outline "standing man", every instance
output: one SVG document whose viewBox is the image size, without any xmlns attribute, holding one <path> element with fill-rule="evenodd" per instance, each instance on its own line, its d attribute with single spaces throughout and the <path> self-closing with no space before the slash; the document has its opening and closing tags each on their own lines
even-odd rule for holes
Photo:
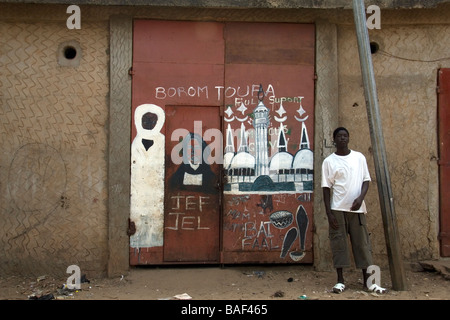
<svg viewBox="0 0 450 320">
<path fill-rule="evenodd" d="M 374 284 L 367 288 L 367 269 L 372 263 L 372 255 L 369 235 L 366 225 L 366 206 L 364 200 L 369 187 L 370 177 L 365 156 L 361 153 L 348 148 L 349 138 L 349 131 L 343 127 L 338 127 L 333 133 L 333 140 L 337 151 L 325 159 L 322 166 L 322 184 L 324 202 L 329 224 L 329 235 L 333 259 L 333 263 L 337 273 L 337 282 L 332 291 L 339 294 L 345 290 L 345 283 L 343 275 L 343 268 L 351 266 L 350 251 L 347 238 L 350 234 L 351 246 L 356 267 L 362 269 L 364 282 L 364 286 L 369 290 L 378 293 L 385 293 L 386 289 Z"/>
</svg>

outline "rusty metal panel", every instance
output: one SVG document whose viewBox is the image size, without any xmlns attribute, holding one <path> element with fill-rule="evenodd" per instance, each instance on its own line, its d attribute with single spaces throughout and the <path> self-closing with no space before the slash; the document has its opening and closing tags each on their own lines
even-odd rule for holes
<svg viewBox="0 0 450 320">
<path fill-rule="evenodd" d="M 226 64 L 266 64 L 289 65 L 314 65 L 314 24 L 254 23 L 227 23 L 225 32 L 226 42 Z"/>
<path fill-rule="evenodd" d="M 224 119 L 224 170 L 225 176 L 223 208 L 223 246 L 222 261 L 226 263 L 245 262 L 264 262 L 279 263 L 312 262 L 313 183 L 314 113 L 314 27 L 310 25 L 270 24 L 231 24 L 226 25 L 226 71 L 224 91 L 225 104 Z"/>
<path fill-rule="evenodd" d="M 223 84 L 224 64 L 209 64 L 205 65 L 197 64 L 169 64 L 147 63 L 135 63 L 133 67 L 133 80 L 136 84 L 135 85 L 136 92 L 133 92 L 133 104 L 138 105 L 148 102 L 149 95 L 156 104 L 202 105 L 206 106 L 219 105 L 221 101 L 217 98 L 215 86 L 219 86 Z"/>
<path fill-rule="evenodd" d="M 218 99 L 215 86 L 223 85 L 224 65 L 224 55 L 223 24 L 219 23 L 137 20 L 134 27 L 133 42 L 133 66 L 131 72 L 133 79 L 133 108 L 142 104 L 151 102 L 157 105 L 174 105 L 217 106 L 223 102 Z M 136 136 L 136 128 L 132 126 L 132 137 Z"/>
<path fill-rule="evenodd" d="M 220 129 L 219 107 L 223 101 L 217 97 L 215 86 L 223 87 L 224 57 L 223 23 L 208 23 L 165 21 L 135 21 L 134 30 L 133 67 L 130 73 L 133 79 L 132 104 L 134 124 L 132 131 L 131 195 L 130 232 L 130 261 L 131 265 L 142 264 L 157 264 L 179 262 L 219 262 L 220 231 L 219 226 L 220 216 L 219 193 L 217 180 L 220 170 L 217 162 L 207 167 L 202 165 L 193 170 L 189 163 L 173 163 L 172 151 L 182 146 L 182 141 L 190 132 L 197 133 L 200 143 L 206 129 Z M 179 173 L 188 166 L 192 169 L 186 175 Z M 207 176 L 212 185 L 206 186 L 197 184 L 207 181 Z M 201 129 L 197 129 L 195 121 L 202 121 Z M 193 172 L 202 172 L 203 179 Z M 192 186 L 183 190 L 179 188 Z M 180 154 L 175 152 L 175 158 Z M 174 183 L 177 178 L 182 179 Z"/>
<path fill-rule="evenodd" d="M 219 107 L 166 106 L 166 136 L 172 139 L 166 139 L 166 191 L 164 229 L 164 261 L 185 262 L 219 262 L 220 218 L 220 199 L 219 195 L 220 161 L 222 150 L 219 111 Z"/>
<path fill-rule="evenodd" d="M 224 55 L 223 28 L 222 23 L 206 22 L 162 21 L 149 20 L 136 20 L 134 28 L 134 44 L 136 45 L 133 52 L 133 60 L 136 62 L 168 63 L 185 64 L 210 64 L 223 63 Z"/>
<path fill-rule="evenodd" d="M 440 234 L 439 232 L 440 242 L 441 256 L 446 257 L 450 256 L 450 68 L 443 68 L 439 70 L 438 85 L 439 90 L 438 99 L 439 137 L 439 165 L 440 187 Z"/>
</svg>

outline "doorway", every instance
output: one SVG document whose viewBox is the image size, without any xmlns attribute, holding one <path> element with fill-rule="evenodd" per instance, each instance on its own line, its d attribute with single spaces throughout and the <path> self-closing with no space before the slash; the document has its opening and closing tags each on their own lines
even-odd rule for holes
<svg viewBox="0 0 450 320">
<path fill-rule="evenodd" d="M 312 247 L 314 118 L 314 71 L 315 33 L 313 24 L 203 22 L 136 20 L 134 24 L 132 101 L 134 118 L 132 140 L 140 149 L 132 154 L 132 173 L 131 220 L 136 226 L 136 233 L 130 237 L 130 264 L 219 263 L 311 263 L 313 259 Z M 156 116 L 161 125 L 157 128 L 161 141 L 158 146 L 153 142 L 146 142 L 149 149 L 158 152 L 151 161 L 143 141 L 143 121 L 135 114 L 145 105 L 154 105 L 154 110 L 162 110 L 163 115 Z M 142 166 L 148 165 L 153 169 L 141 170 Z M 150 133 L 146 140 L 155 140 Z"/>
</svg>

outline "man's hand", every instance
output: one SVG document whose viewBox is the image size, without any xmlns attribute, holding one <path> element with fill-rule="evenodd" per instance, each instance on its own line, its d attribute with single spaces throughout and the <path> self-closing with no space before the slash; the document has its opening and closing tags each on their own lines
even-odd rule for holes
<svg viewBox="0 0 450 320">
<path fill-rule="evenodd" d="M 352 211 L 354 211 L 359 210 L 363 202 L 365 196 L 368 190 L 369 186 L 369 181 L 364 181 L 361 188 L 361 193 L 359 197 L 355 199 L 350 209 Z"/>
<path fill-rule="evenodd" d="M 355 199 L 350 209 L 352 211 L 354 211 L 359 210 L 362 204 L 363 200 L 362 201 L 361 197 L 359 197 Z"/>
</svg>

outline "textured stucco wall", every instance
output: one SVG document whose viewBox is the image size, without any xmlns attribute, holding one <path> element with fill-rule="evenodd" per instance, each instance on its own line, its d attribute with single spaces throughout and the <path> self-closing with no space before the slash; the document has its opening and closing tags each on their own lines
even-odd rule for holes
<svg viewBox="0 0 450 320">
<path fill-rule="evenodd" d="M 1 0 L 7 3 L 23 3 L 46 4 L 73 4 L 82 5 L 86 4 L 95 5 L 110 5 L 133 6 L 139 6 L 143 7 L 148 6 L 189 7 L 222 8 L 287 8 L 291 9 L 308 8 L 317 8 L 324 9 L 345 8 L 347 9 L 352 7 L 352 2 L 347 0 L 188 0 L 173 0 L 169 1 L 165 0 Z M 377 5 L 383 8 L 429 8 L 435 7 L 439 4 L 448 2 L 448 0 L 365 0 L 365 5 Z"/>
<path fill-rule="evenodd" d="M 436 83 L 438 68 L 450 66 L 448 48 L 450 41 L 446 35 L 450 30 L 450 25 L 439 24 L 431 26 L 395 25 L 382 25 L 382 29 L 370 31 L 371 40 L 379 43 L 380 51 L 373 55 L 373 61 L 389 169 L 391 177 L 395 208 L 403 255 L 406 261 L 413 261 L 438 257 L 438 191 L 437 106 Z M 382 222 L 376 185 L 375 172 L 370 144 L 370 136 L 363 92 L 359 61 L 356 49 L 356 35 L 353 26 L 341 26 L 338 33 L 339 61 L 339 122 L 350 130 L 352 147 L 363 152 L 367 157 L 373 180 L 367 199 L 369 209 L 368 222 L 372 230 L 373 244 L 378 263 L 386 262 L 386 252 Z"/>
<path fill-rule="evenodd" d="M 2 152 L 0 156 L 0 244 L 0 273 L 41 274 L 45 272 L 64 274 L 69 264 L 78 264 L 85 272 L 105 270 L 108 219 L 106 207 L 108 194 L 106 188 L 106 159 L 108 108 L 108 35 L 107 22 L 86 22 L 82 29 L 68 32 L 64 22 L 42 22 L 0 21 L 0 135 L 2 143 Z M 63 67 L 58 64 L 58 46 L 67 41 L 77 41 L 82 49 L 82 57 L 78 67 Z"/>
</svg>

